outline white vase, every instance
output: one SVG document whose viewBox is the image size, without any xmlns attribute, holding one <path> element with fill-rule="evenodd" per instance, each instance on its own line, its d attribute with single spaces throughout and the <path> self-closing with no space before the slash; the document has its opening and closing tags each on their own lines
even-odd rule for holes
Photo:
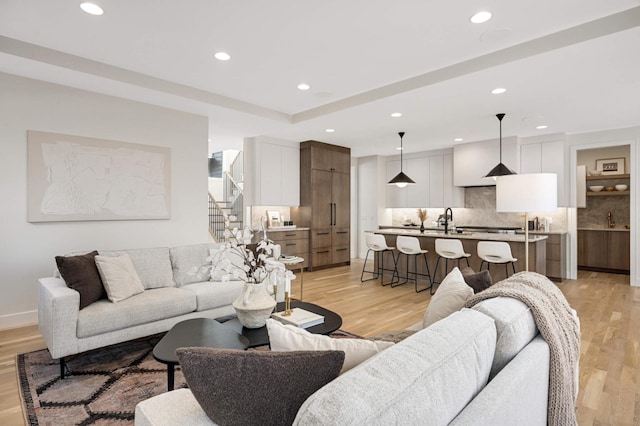
<svg viewBox="0 0 640 426">
<path fill-rule="evenodd" d="M 268 319 L 276 305 L 274 298 L 268 293 L 265 287 L 265 280 L 261 283 L 245 283 L 243 290 L 239 297 L 233 302 L 233 306 L 236 312 L 239 321 L 245 328 L 260 328 L 265 326 L 267 317 Z"/>
</svg>

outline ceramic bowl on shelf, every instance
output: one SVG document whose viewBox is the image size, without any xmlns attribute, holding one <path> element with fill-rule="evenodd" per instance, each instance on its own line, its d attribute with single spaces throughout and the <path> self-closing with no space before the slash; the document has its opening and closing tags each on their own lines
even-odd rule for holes
<svg viewBox="0 0 640 426">
<path fill-rule="evenodd" d="M 615 190 L 616 189 L 612 186 L 608 186 L 604 188 L 605 190 L 606 191 L 610 192 Z"/>
<path fill-rule="evenodd" d="M 595 186 L 589 186 L 589 190 L 593 192 L 599 192 L 603 190 L 604 186 L 597 185 Z"/>
<path fill-rule="evenodd" d="M 598 176 L 602 175 L 602 171 L 596 170 L 591 170 L 587 173 L 591 176 Z"/>
<path fill-rule="evenodd" d="M 628 186 L 624 184 L 619 184 L 614 186 L 617 191 L 626 191 L 628 188 Z"/>
</svg>

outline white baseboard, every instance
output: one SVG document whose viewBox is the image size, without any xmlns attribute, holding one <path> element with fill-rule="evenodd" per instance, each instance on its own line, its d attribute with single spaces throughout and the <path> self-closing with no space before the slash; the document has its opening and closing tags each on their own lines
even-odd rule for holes
<svg viewBox="0 0 640 426">
<path fill-rule="evenodd" d="M 30 311 L 0 316 L 0 330 L 7 329 L 36 324 L 38 323 L 38 310 Z"/>
</svg>

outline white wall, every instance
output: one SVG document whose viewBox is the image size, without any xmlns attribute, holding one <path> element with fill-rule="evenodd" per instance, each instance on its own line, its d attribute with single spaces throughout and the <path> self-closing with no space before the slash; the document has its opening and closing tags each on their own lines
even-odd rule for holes
<svg viewBox="0 0 640 426">
<path fill-rule="evenodd" d="M 0 227 L 0 286 L 2 294 L 0 301 L 0 329 L 35 323 L 37 319 L 37 278 L 52 275 L 55 265 L 54 256 L 80 250 L 131 248 L 181 245 L 211 241 L 208 231 L 207 204 L 207 146 L 208 118 L 62 86 L 0 73 L 0 143 L 3 151 L 0 157 L 0 197 L 2 201 Z M 171 147 L 171 182 L 172 200 L 170 220 L 27 223 L 27 130 L 35 130 L 167 147 Z"/>
<path fill-rule="evenodd" d="M 385 222 L 383 216 L 385 199 L 384 196 L 384 191 L 385 186 L 381 184 L 381 180 L 384 180 L 386 175 L 386 163 L 382 161 L 383 158 L 378 156 L 358 157 L 357 168 L 358 182 L 357 201 L 358 223 L 356 241 L 358 246 L 356 252 L 360 258 L 365 258 L 367 250 L 365 239 L 365 231 L 378 230 L 378 225 Z"/>
</svg>

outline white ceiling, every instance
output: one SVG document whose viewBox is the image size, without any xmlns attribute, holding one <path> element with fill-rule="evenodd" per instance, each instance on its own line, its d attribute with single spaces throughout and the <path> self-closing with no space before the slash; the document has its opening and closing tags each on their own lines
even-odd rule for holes
<svg viewBox="0 0 640 426">
<path fill-rule="evenodd" d="M 498 137 L 496 113 L 504 112 L 503 136 L 530 136 L 561 132 L 576 133 L 640 125 L 640 0 L 487 0 L 483 1 L 383 0 L 248 0 L 242 1 L 204 0 L 96 0 L 105 10 L 104 16 L 90 16 L 79 9 L 80 0 L 0 0 L 0 71 L 35 78 L 209 116 L 212 150 L 239 146 L 244 137 L 262 135 L 297 141 L 313 139 L 351 147 L 353 155 L 397 155 L 398 131 L 405 131 L 405 153 L 452 146 L 454 137 L 464 138 L 464 142 Z M 468 17 L 480 10 L 490 10 L 494 18 L 483 24 L 471 24 Z M 232 60 L 223 63 L 212 57 L 220 49 L 231 54 Z M 304 93 L 295 87 L 303 81 L 312 87 Z M 489 94 L 497 86 L 509 90 L 501 95 Z M 404 113 L 399 119 L 389 117 L 395 110 Z M 534 129 L 539 123 L 550 126 L 543 131 Z"/>
</svg>

